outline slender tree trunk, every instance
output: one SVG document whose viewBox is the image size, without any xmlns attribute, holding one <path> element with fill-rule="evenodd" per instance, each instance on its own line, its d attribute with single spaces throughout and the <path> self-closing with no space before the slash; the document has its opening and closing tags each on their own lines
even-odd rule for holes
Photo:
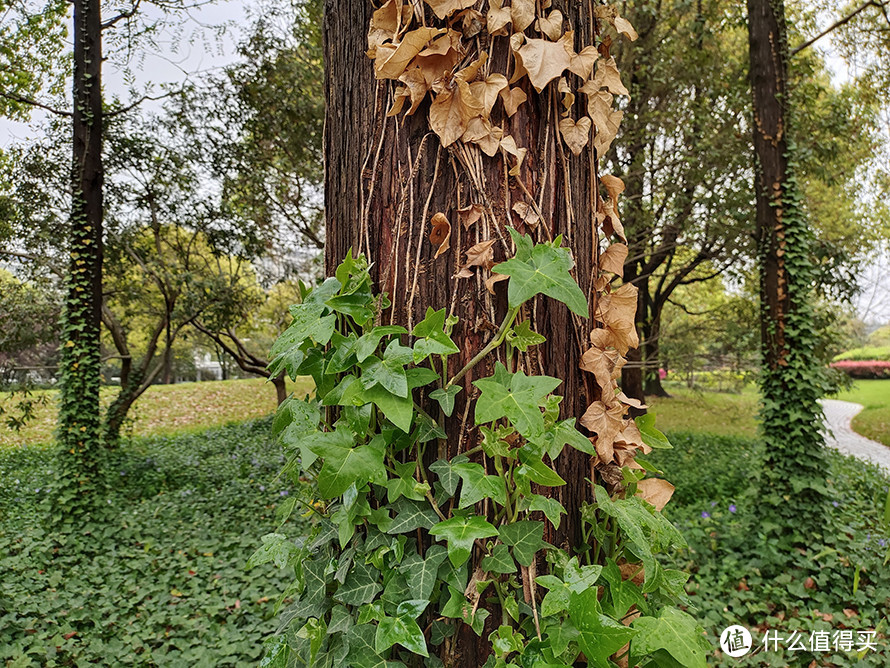
<svg viewBox="0 0 890 668">
<path fill-rule="evenodd" d="M 65 481 L 80 497 L 89 492 L 100 472 L 101 434 L 99 395 L 101 372 L 100 337 L 102 294 L 103 167 L 102 162 L 101 20 L 99 0 L 74 0 L 73 36 L 74 40 L 73 111 L 72 209 L 70 223 L 70 261 L 67 294 L 61 324 L 62 349 L 60 386 L 59 437 Z"/>
<path fill-rule="evenodd" d="M 643 324 L 643 333 L 641 345 L 646 366 L 644 391 L 646 395 L 655 396 L 664 398 L 670 396 L 663 386 L 659 370 L 665 366 L 660 358 L 660 339 L 661 313 L 659 311 L 652 314 L 651 318 Z"/>
<path fill-rule="evenodd" d="M 277 405 L 281 405 L 287 398 L 287 392 L 285 375 L 282 371 L 282 373 L 271 379 L 276 391 Z"/>
<path fill-rule="evenodd" d="M 757 165 L 755 186 L 757 235 L 761 260 L 760 294 L 764 316 L 761 320 L 763 365 L 770 369 L 778 368 L 785 353 L 785 331 L 790 302 L 784 263 L 779 250 L 783 239 L 782 204 L 783 188 L 787 177 L 788 163 L 787 159 L 786 114 L 787 48 L 785 44 L 784 6 L 781 0 L 748 0 L 750 63 L 750 71 L 754 108 L 754 127 L 753 136 Z"/>
<path fill-rule="evenodd" d="M 824 387 L 820 362 L 814 352 L 817 341 L 813 323 L 811 296 L 814 280 L 810 251 L 811 235 L 803 212 L 800 191 L 789 162 L 788 50 L 782 0 L 748 0 L 750 61 L 754 114 L 753 130 L 756 159 L 755 179 L 757 230 L 760 271 L 762 357 L 760 381 L 762 399 L 761 420 L 767 455 L 764 463 L 762 509 L 768 527 L 766 548 L 775 550 L 778 544 L 810 546 L 824 529 L 823 516 L 827 493 L 825 463 L 822 454 L 822 411 L 818 401 Z"/>
<path fill-rule="evenodd" d="M 449 375 L 454 374 L 490 341 L 507 308 L 505 283 L 498 284 L 492 297 L 478 278 L 454 278 L 468 248 L 487 239 L 508 239 L 495 244 L 495 261 L 501 261 L 510 251 L 507 224 L 546 240 L 544 227 L 524 228 L 511 210 L 513 203 L 527 199 L 516 180 L 507 176 L 503 161 L 456 144 L 444 150 L 426 122 L 428 101 L 414 115 L 387 119 L 389 83 L 376 81 L 371 62 L 365 55 L 368 26 L 374 6 L 366 0 L 327 0 L 324 24 L 326 72 L 325 177 L 326 263 L 329 274 L 350 249 L 368 256 L 379 291 L 387 292 L 393 304 L 382 320 L 410 328 L 423 318 L 428 307 L 445 310 L 461 318 L 452 335 L 462 352 L 449 358 Z M 592 282 L 598 254 L 595 214 L 596 170 L 590 149 L 575 158 L 560 141 L 556 127 L 558 102 L 552 85 L 541 99 L 524 78 L 520 84 L 530 98 L 513 117 L 495 119 L 528 153 L 522 175 L 526 189 L 540 197 L 540 207 L 552 237 L 562 233 L 575 258 L 575 276 L 590 302 L 591 315 L 597 306 Z M 581 355 L 587 346 L 592 321 L 574 317 L 564 305 L 553 300 L 536 300 L 530 315 L 532 328 L 547 337 L 547 343 L 522 357 L 525 371 L 562 378 L 562 417 L 579 417 L 600 394 L 591 376 L 578 369 Z M 580 505 L 590 499 L 591 460 L 580 452 L 566 450 L 557 463 L 557 471 L 568 483 L 548 492 L 565 506 L 568 513 L 558 532 L 551 531 L 547 539 L 560 547 L 580 544 Z M 476 396 L 472 381 L 492 373 L 492 367 L 480 365 L 464 378 L 452 418 L 442 421 L 448 437 L 442 451 L 429 453 L 432 459 L 449 458 L 476 446 L 478 435 L 466 402 Z M 465 624 L 457 640 L 458 654 L 452 657 L 455 666 L 482 666 L 488 653 L 487 637 L 501 615 L 492 614 L 480 640 Z M 554 2 L 575 29 L 576 44 L 593 44 L 594 18 L 583 3 Z M 441 211 L 451 220 L 450 250 L 435 259 L 436 248 L 429 240 L 431 217 Z M 468 230 L 459 225 L 457 211 L 477 202 L 490 212 Z M 507 38 L 495 37 L 491 51 L 492 71 L 503 71 L 510 51 Z"/>
</svg>

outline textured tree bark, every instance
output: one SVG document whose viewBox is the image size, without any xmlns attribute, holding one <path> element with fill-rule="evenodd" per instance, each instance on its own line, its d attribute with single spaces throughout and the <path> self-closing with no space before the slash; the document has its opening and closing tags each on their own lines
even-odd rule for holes
<svg viewBox="0 0 890 668">
<path fill-rule="evenodd" d="M 72 210 L 70 221 L 70 261 L 67 292 L 62 320 L 61 392 L 59 418 L 60 452 L 72 464 L 65 474 L 74 478 L 68 482 L 78 495 L 92 488 L 89 482 L 98 476 L 101 436 L 99 396 L 100 380 L 100 336 L 102 301 L 103 166 L 102 162 L 101 17 L 99 0 L 75 0 L 73 20 L 74 54 L 73 93 Z"/>
<path fill-rule="evenodd" d="M 786 104 L 787 54 L 784 8 L 782 0 L 748 0 L 750 71 L 754 110 L 753 137 L 756 159 L 755 185 L 756 205 L 756 229 L 760 258 L 761 329 L 763 364 L 766 368 L 774 369 L 782 365 L 785 354 L 785 323 L 790 304 L 782 250 L 784 242 L 782 198 L 787 172 Z"/>
<path fill-rule="evenodd" d="M 522 173 L 526 190 L 536 195 L 545 223 L 526 231 L 511 210 L 514 202 L 526 198 L 520 185 L 508 175 L 502 160 L 464 149 L 459 143 L 442 150 L 426 119 L 427 100 L 414 116 L 385 118 L 390 104 L 388 83 L 375 81 L 371 61 L 365 56 L 367 28 L 374 8 L 368 0 L 327 0 L 324 18 L 327 110 L 325 130 L 326 265 L 329 273 L 351 248 L 370 257 L 378 290 L 387 292 L 393 304 L 383 320 L 410 328 L 425 316 L 426 307 L 443 308 L 461 318 L 452 337 L 463 350 L 449 359 L 449 373 L 455 373 L 490 341 L 506 310 L 506 283 L 498 284 L 492 297 L 478 278 L 455 279 L 464 251 L 480 241 L 506 238 L 506 243 L 495 243 L 495 261 L 501 261 L 510 250 L 507 226 L 514 226 L 543 240 L 561 233 L 574 254 L 576 279 L 589 301 L 592 316 L 596 307 L 593 283 L 598 255 L 595 213 L 596 169 L 589 150 L 575 157 L 562 145 L 556 128 L 558 103 L 552 85 L 542 98 L 522 79 L 529 101 L 511 118 L 503 120 L 504 130 L 529 150 Z M 539 297 L 527 314 L 534 329 L 547 337 L 547 343 L 521 357 L 525 373 L 547 374 L 562 379 L 562 417 L 580 417 L 599 393 L 591 377 L 578 368 L 593 322 L 573 316 L 563 304 Z M 593 475 L 590 457 L 567 449 L 557 462 L 557 470 L 568 484 L 547 492 L 565 506 L 568 514 L 558 532 L 553 531 L 545 538 L 559 546 L 576 546 L 581 541 L 579 507 L 590 498 L 590 486 L 585 480 Z M 492 373 L 491 363 L 474 368 L 463 380 L 453 417 L 443 422 L 447 435 L 446 452 L 432 453 L 432 458 L 452 457 L 475 446 L 478 436 L 467 401 L 475 396 L 472 381 Z M 454 666 L 479 666 L 486 661 L 487 636 L 500 616 L 493 613 L 480 639 L 466 625 L 458 640 Z M 594 43 L 594 18 L 587 3 L 553 2 L 575 28 L 576 46 Z M 442 211 L 452 223 L 451 249 L 435 259 L 436 247 L 428 240 L 431 216 Z M 479 202 L 494 214 L 466 231 L 458 222 L 457 209 Z M 491 46 L 492 71 L 504 71 L 510 48 L 506 37 L 494 37 Z"/>
</svg>

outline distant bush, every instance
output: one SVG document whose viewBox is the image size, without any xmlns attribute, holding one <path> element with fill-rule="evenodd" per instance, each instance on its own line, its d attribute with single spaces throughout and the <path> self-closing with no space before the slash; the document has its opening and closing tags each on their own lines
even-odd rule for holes
<svg viewBox="0 0 890 668">
<path fill-rule="evenodd" d="M 849 360 L 842 360 L 831 363 L 831 367 L 842 371 L 853 378 L 862 379 L 873 379 L 890 378 L 890 361 L 876 360 L 859 361 Z"/>
<path fill-rule="evenodd" d="M 849 350 L 834 357 L 834 362 L 845 361 L 890 361 L 890 346 L 867 346 Z"/>
</svg>

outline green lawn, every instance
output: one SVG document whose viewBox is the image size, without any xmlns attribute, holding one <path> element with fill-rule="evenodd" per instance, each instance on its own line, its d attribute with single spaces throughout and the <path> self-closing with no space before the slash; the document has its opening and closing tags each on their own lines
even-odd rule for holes
<svg viewBox="0 0 890 668">
<path fill-rule="evenodd" d="M 836 398 L 861 404 L 866 408 L 853 419 L 852 426 L 856 432 L 886 445 L 890 446 L 890 379 L 881 380 L 860 380 L 856 382 L 852 390 L 840 393 Z"/>
<path fill-rule="evenodd" d="M 758 394 L 753 385 L 738 394 L 693 390 L 678 382 L 665 382 L 665 388 L 672 397 L 668 399 L 648 397 L 647 402 L 656 417 L 656 426 L 663 431 L 691 431 L 723 435 L 755 436 L 757 432 L 756 414 L 758 409 Z"/>
<path fill-rule="evenodd" d="M 266 416 L 275 411 L 276 399 L 274 387 L 263 379 L 253 379 L 152 386 L 139 398 L 128 416 L 130 421 L 125 428 L 126 435 L 143 436 L 183 433 Z M 41 391 L 33 394 L 46 397 L 47 403 L 36 408 L 34 418 L 19 433 L 0 427 L 0 448 L 26 445 L 44 445 L 52 442 L 56 413 L 56 391 Z M 311 390 L 311 379 L 298 379 L 297 383 L 290 384 L 290 390 L 303 393 Z M 102 393 L 103 402 L 110 402 L 118 389 L 107 386 Z M 1 403 L 6 393 L 0 393 Z"/>
</svg>

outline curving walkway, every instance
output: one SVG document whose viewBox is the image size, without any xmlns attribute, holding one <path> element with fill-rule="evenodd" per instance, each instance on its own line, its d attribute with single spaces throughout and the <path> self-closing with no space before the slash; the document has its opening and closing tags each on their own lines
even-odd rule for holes
<svg viewBox="0 0 890 668">
<path fill-rule="evenodd" d="M 844 453 L 869 461 L 890 470 L 890 448 L 880 443 L 867 438 L 853 431 L 850 421 L 865 407 L 856 403 L 824 398 L 821 402 L 825 416 L 826 436 L 826 445 L 833 447 Z"/>
</svg>

